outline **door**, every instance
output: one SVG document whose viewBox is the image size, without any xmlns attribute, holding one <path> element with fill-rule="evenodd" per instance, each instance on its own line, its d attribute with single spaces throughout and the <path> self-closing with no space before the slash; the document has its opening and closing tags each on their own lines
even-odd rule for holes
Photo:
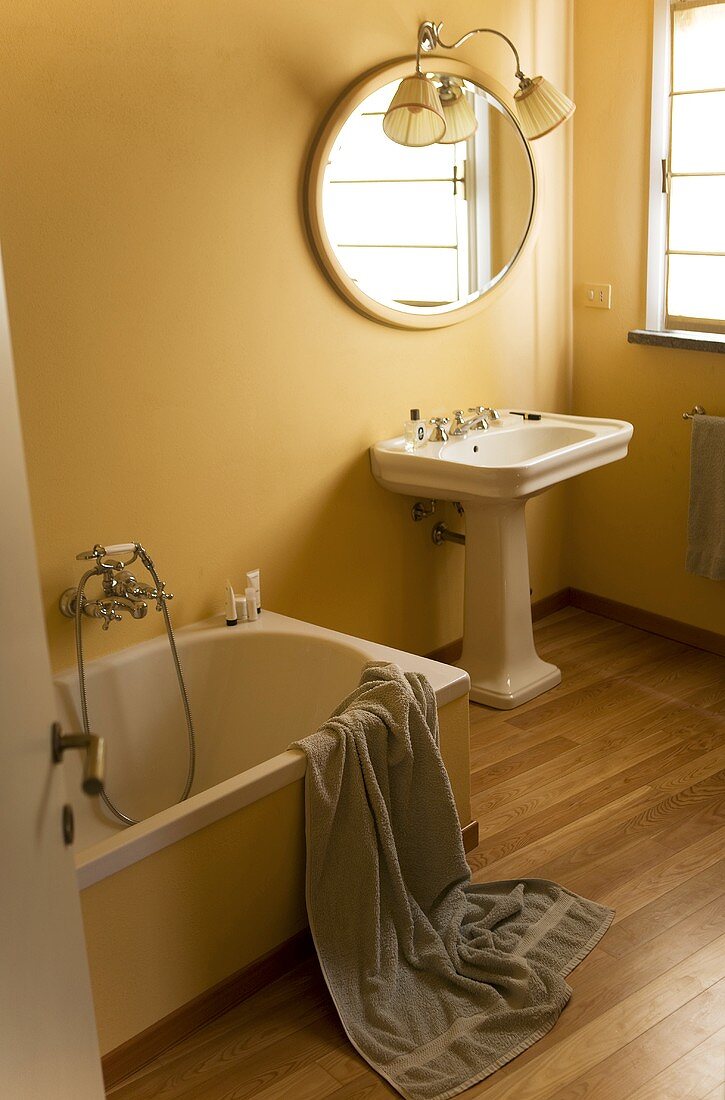
<svg viewBox="0 0 725 1100">
<path fill-rule="evenodd" d="M 51 762 L 50 733 L 55 711 L 20 431 L 2 267 L 0 258 L 0 1096 L 11 1100 L 98 1100 L 104 1095 L 78 896 L 70 847 L 65 847 L 61 827 L 64 796 L 62 769 Z"/>
</svg>

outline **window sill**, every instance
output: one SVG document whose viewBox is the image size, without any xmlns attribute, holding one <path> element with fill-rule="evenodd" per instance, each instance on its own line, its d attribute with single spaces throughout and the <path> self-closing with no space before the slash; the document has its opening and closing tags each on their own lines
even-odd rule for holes
<svg viewBox="0 0 725 1100">
<path fill-rule="evenodd" d="M 662 331 L 650 330 L 633 330 L 628 333 L 628 343 L 667 348 L 725 354 L 725 335 L 716 333 L 704 333 L 681 330 Z"/>
</svg>

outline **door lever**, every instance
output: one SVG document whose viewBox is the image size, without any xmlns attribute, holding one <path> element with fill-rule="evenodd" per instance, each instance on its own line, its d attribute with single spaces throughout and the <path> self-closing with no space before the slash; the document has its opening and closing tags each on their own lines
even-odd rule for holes
<svg viewBox="0 0 725 1100">
<path fill-rule="evenodd" d="M 53 762 L 58 763 L 62 762 L 64 752 L 69 748 L 86 749 L 83 772 L 82 789 L 87 795 L 98 795 L 103 788 L 105 768 L 105 747 L 103 738 L 91 733 L 75 733 L 63 734 L 60 722 L 54 722 L 51 728 L 51 751 Z"/>
</svg>

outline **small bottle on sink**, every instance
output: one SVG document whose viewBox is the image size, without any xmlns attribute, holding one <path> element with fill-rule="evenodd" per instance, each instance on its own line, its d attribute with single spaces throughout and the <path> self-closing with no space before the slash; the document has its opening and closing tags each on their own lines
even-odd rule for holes
<svg viewBox="0 0 725 1100">
<path fill-rule="evenodd" d="M 405 422 L 404 429 L 404 447 L 406 451 L 412 452 L 425 442 L 425 426 L 420 414 L 420 410 L 416 408 L 410 410 L 410 419 Z"/>
</svg>

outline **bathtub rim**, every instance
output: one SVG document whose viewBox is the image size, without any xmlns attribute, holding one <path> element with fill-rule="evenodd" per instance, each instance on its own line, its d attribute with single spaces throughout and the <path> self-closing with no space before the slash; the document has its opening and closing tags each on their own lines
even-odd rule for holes
<svg viewBox="0 0 725 1100">
<path fill-rule="evenodd" d="M 73 854 L 79 890 L 87 888 L 178 841 L 286 786 L 304 778 L 307 759 L 301 750 L 288 749 L 193 796 L 184 802 L 167 808 L 136 824 Z M 233 629 L 271 635 L 323 638 L 359 653 L 363 661 L 382 661 L 396 663 L 405 671 L 423 673 L 428 677 L 436 697 L 437 710 L 469 693 L 470 677 L 461 669 L 266 610 L 255 623 L 241 625 Z M 158 636 L 95 659 L 88 665 L 96 668 L 133 659 L 131 654 L 148 649 L 155 650 L 166 645 L 166 636 Z M 192 634 L 222 634 L 229 630 L 222 615 L 180 628 L 175 634 L 182 639 Z M 73 687 L 77 674 L 74 667 L 53 677 L 57 686 Z"/>
</svg>

